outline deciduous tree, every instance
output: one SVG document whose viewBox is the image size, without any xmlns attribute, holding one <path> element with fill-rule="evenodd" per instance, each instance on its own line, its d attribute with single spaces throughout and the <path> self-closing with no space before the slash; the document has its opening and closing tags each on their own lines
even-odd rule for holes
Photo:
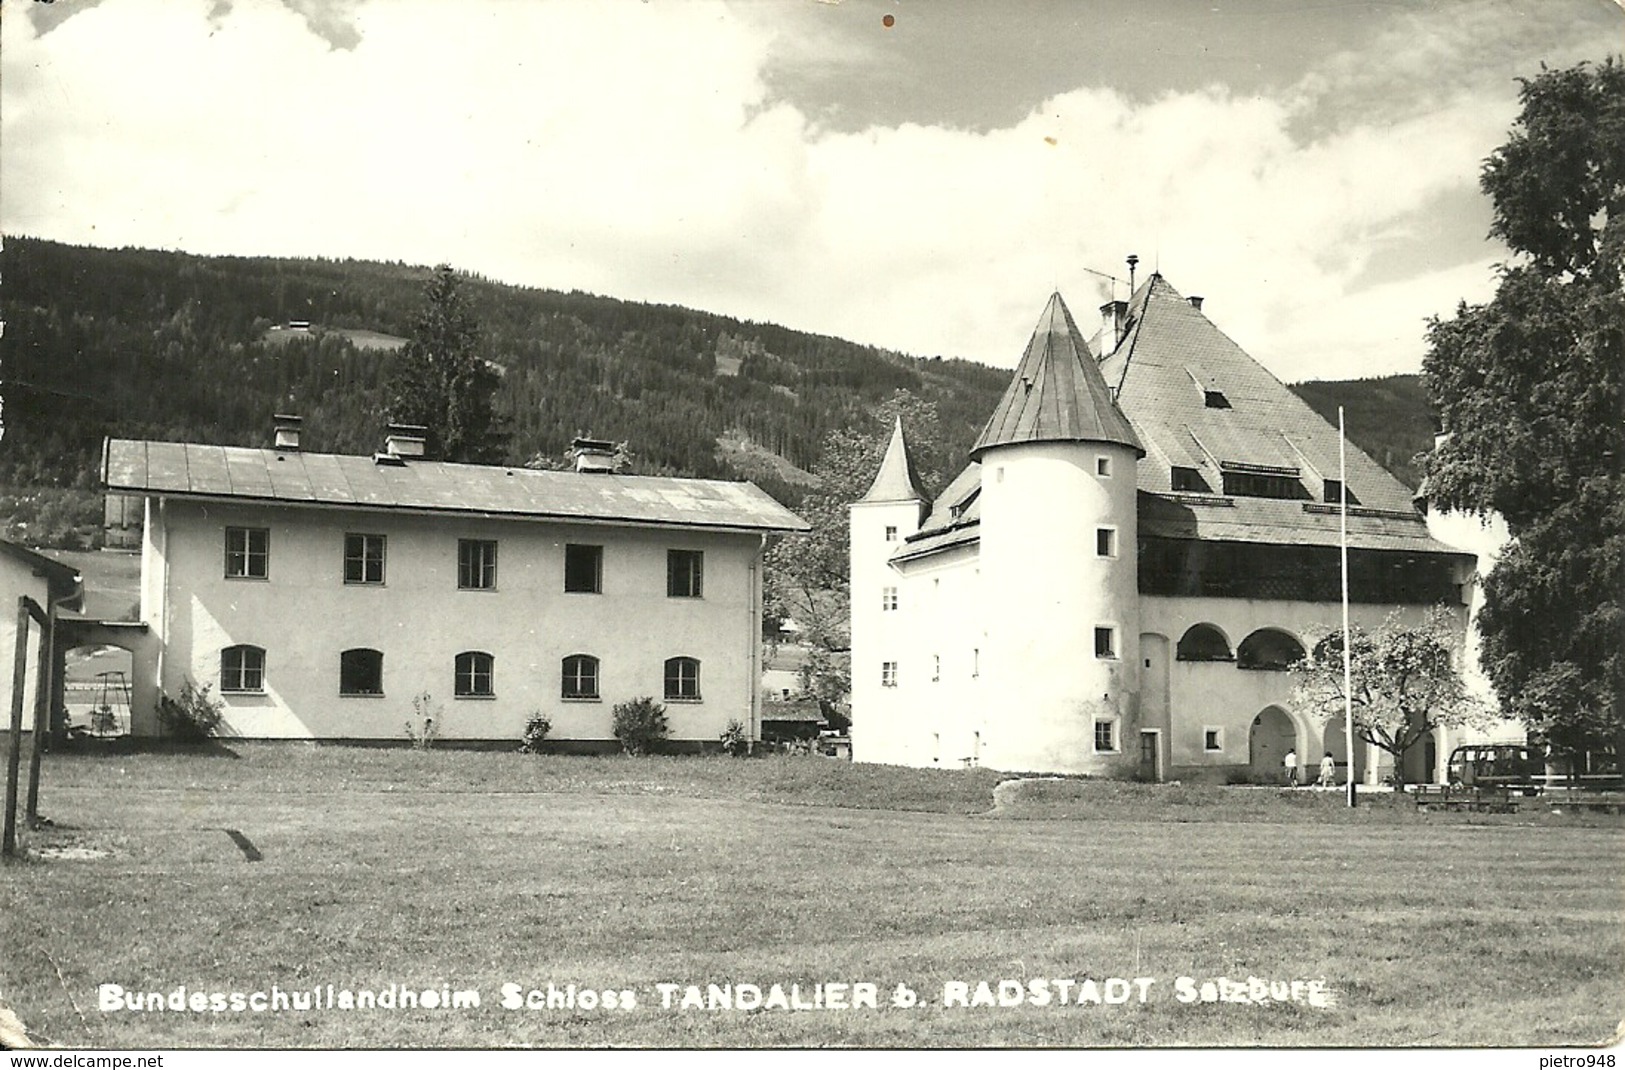
<svg viewBox="0 0 1625 1070">
<path fill-rule="evenodd" d="M 1499 272 L 1498 292 L 1487 305 L 1460 305 L 1453 320 L 1431 322 L 1424 372 L 1448 438 L 1427 462 L 1427 493 L 1433 507 L 1504 517 L 1512 542 L 1484 581 L 1483 666 L 1502 705 L 1560 750 L 1574 751 L 1625 741 L 1625 608 L 1625 485 L 1620 476 L 1625 450 L 1625 295 L 1620 292 L 1625 253 L 1625 65 L 1614 60 L 1543 73 L 1521 85 L 1522 110 L 1507 142 L 1486 161 L 1480 184 L 1495 206 L 1493 233 L 1516 254 Z"/>
<path fill-rule="evenodd" d="M 1481 724 L 1489 713 L 1466 688 L 1457 665 L 1449 616 L 1434 609 L 1420 625 L 1406 625 L 1393 615 L 1374 633 L 1351 628 L 1350 651 L 1352 712 L 1356 737 L 1393 755 L 1397 781 L 1403 785 L 1404 756 L 1436 728 Z M 1335 631 L 1314 642 L 1310 654 L 1295 664 L 1297 702 L 1327 718 L 1344 711 L 1343 634 Z"/>
</svg>

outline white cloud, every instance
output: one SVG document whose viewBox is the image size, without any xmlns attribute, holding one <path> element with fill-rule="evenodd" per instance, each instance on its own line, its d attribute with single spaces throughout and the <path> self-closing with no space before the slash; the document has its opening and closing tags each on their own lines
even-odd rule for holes
<svg viewBox="0 0 1625 1070">
<path fill-rule="evenodd" d="M 1102 289 L 1085 267 L 1119 274 L 1131 250 L 1185 291 L 1206 295 L 1214 321 L 1286 379 L 1414 369 L 1421 354 L 1421 316 L 1453 305 L 1445 288 L 1471 285 L 1480 266 L 1415 270 L 1413 280 L 1361 289 L 1360 276 L 1373 247 L 1407 233 L 1432 199 L 1475 182 L 1478 162 L 1503 136 L 1511 105 L 1459 90 L 1397 120 L 1339 123 L 1303 142 L 1301 118 L 1350 68 L 1342 63 L 1281 99 L 1235 98 L 1218 88 L 1135 105 L 1108 89 L 1078 89 L 1045 102 L 1015 126 L 983 133 L 908 125 L 847 134 L 820 131 L 789 103 L 771 103 L 762 79 L 778 37 L 720 4 L 450 3 L 404 0 L 359 5 L 349 23 L 317 4 L 240 0 L 211 14 L 206 0 L 108 0 L 38 36 L 8 3 L 0 48 L 4 69 L 0 205 L 6 230 L 86 243 L 155 245 L 199 251 L 446 261 L 509 281 L 692 305 L 899 348 L 1013 364 L 1050 289 L 1059 286 L 1087 331 Z"/>
</svg>

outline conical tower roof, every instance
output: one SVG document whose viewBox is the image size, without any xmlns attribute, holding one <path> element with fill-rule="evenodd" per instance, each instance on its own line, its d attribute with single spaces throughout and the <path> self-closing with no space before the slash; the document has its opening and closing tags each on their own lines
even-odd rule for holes
<svg viewBox="0 0 1625 1070">
<path fill-rule="evenodd" d="M 1090 351 L 1058 292 L 1047 303 L 1010 385 L 970 452 L 974 460 L 987 450 L 1002 445 L 1033 442 L 1068 441 L 1112 443 L 1134 448 L 1141 457 L 1145 452 L 1132 426 L 1116 405 Z"/>
<path fill-rule="evenodd" d="M 924 502 L 928 500 L 921 488 L 912 460 L 909 455 L 899 415 L 896 420 L 892 434 L 877 474 L 867 493 L 860 499 L 860 503 L 904 502 L 909 501 Z"/>
</svg>

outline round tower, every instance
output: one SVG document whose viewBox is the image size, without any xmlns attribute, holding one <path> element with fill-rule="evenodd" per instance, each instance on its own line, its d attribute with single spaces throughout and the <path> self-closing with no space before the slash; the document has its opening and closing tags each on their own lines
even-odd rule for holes
<svg viewBox="0 0 1625 1070">
<path fill-rule="evenodd" d="M 909 672 L 917 674 L 921 666 L 905 657 L 911 644 L 904 603 L 899 593 L 901 578 L 890 562 L 908 537 L 918 532 L 928 505 L 910 457 L 899 416 L 878 472 L 867 493 L 849 507 L 849 534 L 852 742 L 853 760 L 879 763 L 920 764 L 918 739 L 911 741 L 901 685 Z"/>
<path fill-rule="evenodd" d="M 1136 461 L 1145 453 L 1131 425 L 1116 405 L 1065 304 L 1056 293 L 1046 307 L 1011 384 L 971 453 L 981 463 L 980 578 L 988 646 L 983 663 L 988 707 L 985 764 L 1004 769 L 1096 773 L 1134 767 L 1139 761 L 1139 598 L 1137 582 Z"/>
</svg>

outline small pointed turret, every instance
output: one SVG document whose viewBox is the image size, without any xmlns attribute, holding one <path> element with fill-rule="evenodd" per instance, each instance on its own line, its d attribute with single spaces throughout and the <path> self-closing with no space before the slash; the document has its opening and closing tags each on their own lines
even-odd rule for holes
<svg viewBox="0 0 1625 1070">
<path fill-rule="evenodd" d="M 1135 449 L 1141 457 L 1146 454 L 1132 426 L 1117 406 L 1086 344 L 1059 293 L 1054 293 L 1045 308 L 1007 391 L 970 452 L 973 460 L 992 447 L 1017 443 L 1063 441 L 1114 443 Z"/>
<path fill-rule="evenodd" d="M 899 415 L 896 420 L 892 434 L 875 479 L 866 494 L 860 499 L 861 503 L 905 502 L 909 501 L 924 502 L 928 500 L 921 487 L 912 459 L 909 454 Z"/>
</svg>

